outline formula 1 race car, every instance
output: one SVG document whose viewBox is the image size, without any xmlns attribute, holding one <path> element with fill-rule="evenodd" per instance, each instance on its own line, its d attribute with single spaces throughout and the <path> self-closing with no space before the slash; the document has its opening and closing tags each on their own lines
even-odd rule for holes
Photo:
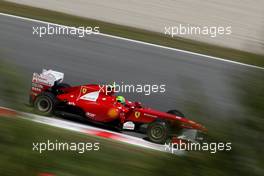
<svg viewBox="0 0 264 176">
<path fill-rule="evenodd" d="M 121 96 L 116 96 L 112 85 L 98 85 L 92 84 L 77 86 L 73 86 L 63 83 L 64 74 L 63 73 L 51 70 L 43 70 L 42 74 L 35 73 L 33 74 L 31 91 L 30 94 L 30 103 L 33 105 L 36 112 L 43 115 L 49 115 L 53 114 L 55 110 L 58 110 L 77 115 L 91 122 L 100 123 L 115 127 L 121 130 L 129 130 L 140 131 L 141 127 L 145 125 L 145 132 L 149 140 L 155 143 L 163 144 L 174 138 L 185 140 L 194 140 L 196 141 L 200 139 L 199 134 L 203 134 L 206 130 L 203 126 L 184 117 L 182 113 L 177 110 L 170 110 L 167 112 L 160 112 L 160 111 L 145 107 L 140 102 L 131 102 L 125 99 Z"/>
</svg>

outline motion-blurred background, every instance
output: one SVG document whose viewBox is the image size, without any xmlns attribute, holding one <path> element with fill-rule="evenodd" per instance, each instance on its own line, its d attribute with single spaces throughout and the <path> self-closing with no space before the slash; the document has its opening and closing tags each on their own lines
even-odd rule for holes
<svg viewBox="0 0 264 176">
<path fill-rule="evenodd" d="M 32 35 L 32 26 L 40 25 L 40 23 L 8 17 L 0 15 L 0 105 L 24 111 L 32 111 L 27 105 L 32 72 L 39 72 L 44 68 L 54 69 L 65 73 L 65 81 L 73 85 L 88 83 L 105 83 L 113 81 L 137 84 L 166 84 L 166 94 L 153 94 L 149 96 L 138 94 L 125 94 L 126 98 L 140 101 L 148 106 L 164 111 L 176 108 L 184 112 L 186 116 L 205 125 L 209 131 L 208 135 L 209 141 L 232 142 L 232 150 L 228 152 L 218 152 L 214 154 L 207 152 L 189 152 L 183 156 L 173 155 L 139 148 L 91 136 L 84 135 L 43 125 L 17 118 L 0 118 L 0 175 L 36 175 L 47 174 L 68 176 L 79 175 L 200 175 L 264 175 L 263 145 L 264 119 L 264 69 L 215 60 L 211 58 L 120 40 L 99 35 L 83 38 L 64 36 L 51 36 L 40 38 Z M 19 5 L 5 1 L 0 1 L 0 12 L 8 13 L 63 24 L 77 26 L 99 25 L 102 31 L 109 34 L 200 52 L 259 66 L 263 66 L 263 24 L 263 1 L 205 1 L 106 1 L 94 2 L 87 0 L 71 1 L 67 0 L 53 1 L 30 1 L 24 0 L 14 2 L 30 6 Z M 231 36 L 220 38 L 183 38 L 171 39 L 161 35 L 165 25 L 176 25 L 179 24 L 210 25 L 231 25 L 233 32 Z M 44 141 L 48 139 L 53 140 L 57 139 L 73 142 L 84 141 L 89 142 L 100 141 L 102 147 L 100 151 L 81 154 L 70 152 L 48 152 L 41 154 L 32 151 L 32 141 Z"/>
</svg>

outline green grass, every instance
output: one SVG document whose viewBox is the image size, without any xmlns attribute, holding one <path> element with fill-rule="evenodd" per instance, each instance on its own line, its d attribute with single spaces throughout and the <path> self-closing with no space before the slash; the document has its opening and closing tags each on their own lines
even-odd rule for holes
<svg viewBox="0 0 264 176">
<path fill-rule="evenodd" d="M 1 176 L 8 175 L 17 175 L 17 173 L 22 176 L 38 175 L 38 173 L 45 172 L 52 173 L 58 175 L 112 175 L 155 175 L 161 169 L 158 165 L 162 164 L 162 160 L 171 157 L 164 153 L 140 148 L 124 144 L 101 138 L 94 137 L 79 133 L 65 130 L 40 124 L 22 119 L 13 117 L 13 118 L 0 117 L 0 154 L 1 158 L 0 163 L 0 172 Z M 45 142 L 48 140 L 62 142 L 74 142 L 78 143 L 83 142 L 100 142 L 100 151 L 87 151 L 83 153 L 79 153 L 75 151 L 45 151 L 41 153 L 32 150 L 33 146 L 33 142 Z"/>
<path fill-rule="evenodd" d="M 85 18 L 80 17 L 52 11 L 23 5 L 19 5 L 17 4 L 4 1 L 0 1 L 0 12 L 31 18 L 37 19 L 50 22 L 66 25 L 73 26 L 100 26 L 100 32 L 117 36 L 128 38 L 161 45 L 194 52 L 209 55 L 227 59 L 263 67 L 264 65 L 264 56 L 248 52 L 221 47 L 204 43 L 186 39 L 180 38 L 175 38 L 173 39 L 167 36 L 157 33 L 121 25 L 113 24 L 97 20 Z"/>
</svg>

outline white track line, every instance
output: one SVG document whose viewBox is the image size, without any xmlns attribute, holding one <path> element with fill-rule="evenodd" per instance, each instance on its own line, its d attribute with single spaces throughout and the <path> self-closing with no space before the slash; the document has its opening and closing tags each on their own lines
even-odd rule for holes
<svg viewBox="0 0 264 176">
<path fill-rule="evenodd" d="M 17 117 L 37 123 L 39 123 L 63 129 L 77 132 L 88 135 L 104 138 L 133 145 L 139 147 L 147 149 L 150 149 L 162 152 L 170 153 L 180 155 L 184 155 L 186 151 L 178 150 L 168 145 L 162 145 L 153 143 L 145 140 L 141 138 L 136 137 L 121 133 L 119 133 L 104 129 L 86 125 L 81 124 L 66 120 L 54 118 L 47 117 L 34 114 L 16 111 L 15 110 L 3 107 L 0 106 L 0 109 L 8 110 L 11 112 L 15 112 Z M 108 135 L 104 136 L 100 136 L 99 134 L 103 132 Z"/>
<path fill-rule="evenodd" d="M 231 63 L 235 64 L 249 67 L 259 69 L 264 70 L 264 67 L 257 66 L 243 63 L 230 60 L 216 57 L 203 54 L 196 53 L 189 51 L 173 48 L 159 45 L 145 42 L 131 39 L 120 37 L 102 33 L 98 33 L 97 35 L 118 39 L 136 43 L 150 46 L 157 47 L 169 50 L 180 52 L 192 55 L 200 56 L 201 57 L 208 58 L 220 61 Z M 0 15 L 19 19 L 29 21 L 46 24 L 50 24 L 52 25 L 64 27 L 70 28 L 74 28 L 76 27 L 72 27 L 49 22 L 38 20 L 14 15 L 2 13 L 0 11 Z M 78 30 L 80 30 L 79 28 Z"/>
<path fill-rule="evenodd" d="M 73 122 L 65 120 L 47 117 L 29 113 L 19 112 L 18 111 L 18 116 L 23 119 L 32 121 L 38 123 L 45 124 L 51 126 L 60 128 L 68 130 L 86 134 L 94 136 L 93 133 L 88 133 L 85 131 L 98 132 L 106 132 L 114 135 L 118 138 L 116 139 L 111 138 L 107 138 L 110 139 L 121 142 L 134 145 L 135 146 L 158 151 L 180 155 L 182 155 L 186 152 L 174 149 L 167 150 L 167 149 L 165 145 L 161 145 L 149 142 L 143 139 L 137 137 L 131 136 L 124 134 L 111 131 L 95 127 L 87 125 L 80 124 Z"/>
</svg>

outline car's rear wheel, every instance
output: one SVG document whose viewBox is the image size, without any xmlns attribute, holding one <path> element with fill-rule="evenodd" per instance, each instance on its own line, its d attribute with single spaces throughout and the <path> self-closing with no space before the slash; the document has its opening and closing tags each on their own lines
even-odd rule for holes
<svg viewBox="0 0 264 176">
<path fill-rule="evenodd" d="M 47 116 L 52 114 L 55 106 L 57 104 L 57 100 L 55 96 L 54 94 L 53 96 L 53 94 L 49 92 L 45 92 L 37 96 L 36 100 L 34 102 L 34 108 L 36 112 L 37 113 L 43 115 L 47 115 Z"/>
<path fill-rule="evenodd" d="M 175 110 L 170 110 L 166 113 L 172 114 L 177 116 L 185 118 L 184 117 L 186 116 L 181 112 L 180 111 L 173 109 Z"/>
<path fill-rule="evenodd" d="M 160 144 L 164 144 L 169 137 L 170 129 L 169 125 L 166 121 L 162 121 L 158 120 L 159 121 L 155 121 L 149 124 L 147 130 L 147 135 L 150 141 Z"/>
</svg>

